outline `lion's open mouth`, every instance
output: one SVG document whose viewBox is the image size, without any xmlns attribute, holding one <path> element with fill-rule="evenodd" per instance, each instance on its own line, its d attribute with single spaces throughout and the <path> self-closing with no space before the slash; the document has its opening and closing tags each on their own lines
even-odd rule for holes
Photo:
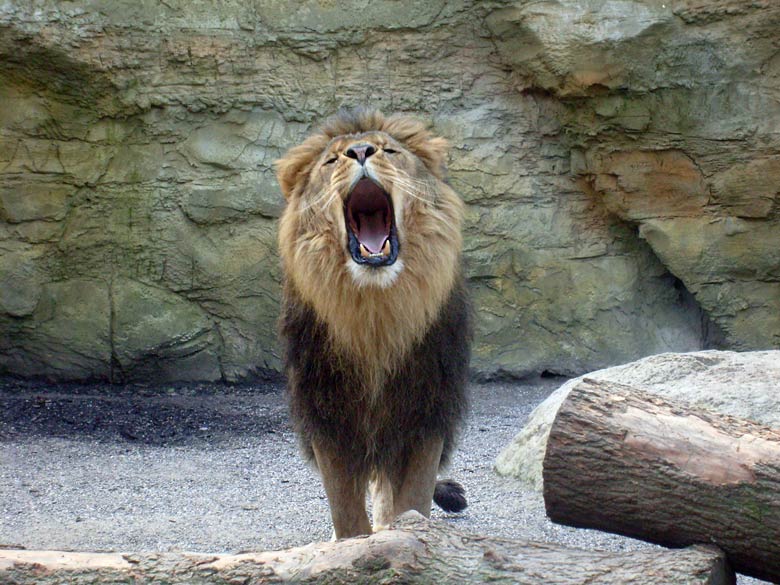
<svg viewBox="0 0 780 585">
<path fill-rule="evenodd" d="M 345 205 L 345 215 L 348 237 L 348 248 L 353 260 L 357 263 L 373 266 L 384 266 L 394 264 L 398 255 L 398 244 L 391 198 L 379 185 L 365 176 L 357 182 L 350 193 Z"/>
</svg>

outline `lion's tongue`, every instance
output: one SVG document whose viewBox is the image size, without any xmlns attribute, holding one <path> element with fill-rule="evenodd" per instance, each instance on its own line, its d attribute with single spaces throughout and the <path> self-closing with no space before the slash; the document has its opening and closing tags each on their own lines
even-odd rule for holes
<svg viewBox="0 0 780 585">
<path fill-rule="evenodd" d="M 359 221 L 358 239 L 367 249 L 370 253 L 375 254 L 380 252 L 385 242 L 389 235 L 386 222 L 383 211 L 379 211 L 370 214 L 358 213 Z"/>
</svg>

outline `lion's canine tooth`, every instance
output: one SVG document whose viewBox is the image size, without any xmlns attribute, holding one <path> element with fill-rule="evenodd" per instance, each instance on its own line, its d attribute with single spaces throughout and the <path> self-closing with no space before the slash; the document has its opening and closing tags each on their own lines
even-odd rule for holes
<svg viewBox="0 0 780 585">
<path fill-rule="evenodd" d="M 371 255 L 365 246 L 361 243 L 359 246 L 360 253 L 363 258 L 369 258 Z"/>
<path fill-rule="evenodd" d="M 389 256 L 390 254 L 390 240 L 388 239 L 387 238 L 381 252 L 383 256 Z"/>
</svg>

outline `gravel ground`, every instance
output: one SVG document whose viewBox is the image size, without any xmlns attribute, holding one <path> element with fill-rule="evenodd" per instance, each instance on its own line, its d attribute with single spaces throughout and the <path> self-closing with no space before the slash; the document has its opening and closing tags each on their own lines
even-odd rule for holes
<svg viewBox="0 0 780 585">
<path fill-rule="evenodd" d="M 117 387 L 97 385 L 48 385 L 0 379 L 0 547 L 103 551 L 164 551 L 183 550 L 209 552 L 280 549 L 329 539 L 331 534 L 326 498 L 316 473 L 301 460 L 288 419 L 281 386 L 276 383 L 243 388 L 209 385 L 178 387 Z M 542 496 L 492 472 L 494 458 L 523 425 L 531 410 L 563 382 L 555 379 L 539 379 L 529 383 L 494 383 L 472 385 L 472 413 L 448 474 L 465 485 L 470 506 L 461 514 L 432 513 L 467 531 L 511 538 L 551 541 L 584 548 L 633 549 L 650 546 L 642 542 L 595 531 L 573 529 L 552 524 L 545 516 Z M 740 583 L 760 583 L 745 578 Z"/>
</svg>

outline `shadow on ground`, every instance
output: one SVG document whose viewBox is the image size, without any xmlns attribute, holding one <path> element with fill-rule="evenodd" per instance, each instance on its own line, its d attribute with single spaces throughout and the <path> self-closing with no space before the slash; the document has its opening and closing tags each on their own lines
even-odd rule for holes
<svg viewBox="0 0 780 585">
<path fill-rule="evenodd" d="M 244 387 L 197 385 L 158 387 L 82 385 L 49 385 L 38 382 L 7 380 L 0 383 L 0 440 L 11 440 L 36 437 L 53 437 L 99 441 L 126 441 L 158 446 L 192 445 L 200 442 L 217 443 L 243 435 L 254 436 L 291 430 L 285 411 L 279 408 L 279 397 L 283 390 L 280 384 Z"/>
</svg>

